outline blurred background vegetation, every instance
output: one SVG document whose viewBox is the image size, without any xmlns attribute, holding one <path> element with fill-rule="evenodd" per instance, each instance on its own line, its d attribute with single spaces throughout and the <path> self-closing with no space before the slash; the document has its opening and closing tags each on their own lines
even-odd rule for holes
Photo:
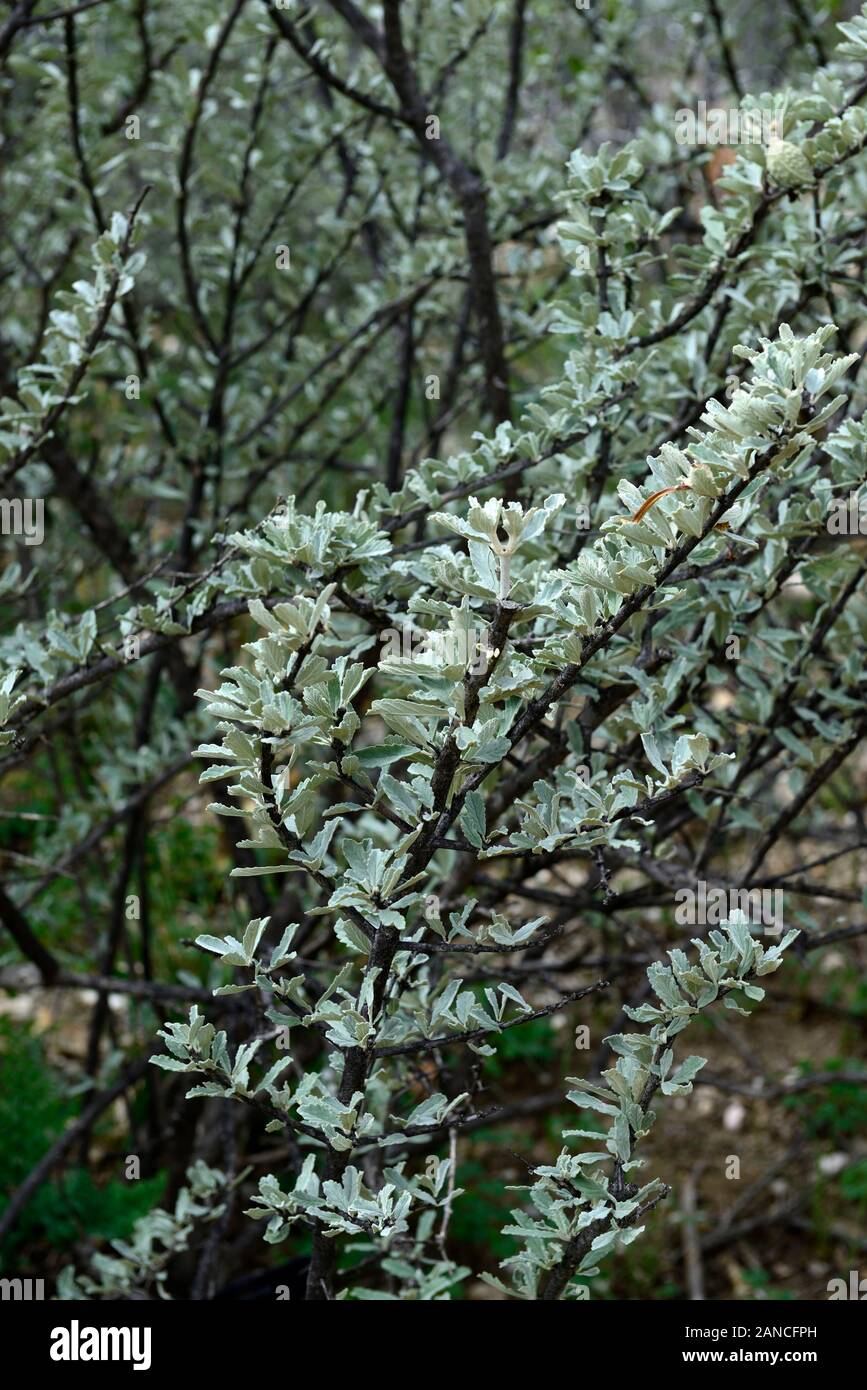
<svg viewBox="0 0 867 1390">
<path fill-rule="evenodd" d="M 55 5 L 0 7 L 2 189 L 10 236 L 0 253 L 0 376 L 7 393 L 22 365 L 37 358 L 55 296 L 83 274 L 100 221 L 153 183 L 140 242 L 148 256 L 129 315 L 111 320 L 127 371 L 142 372 L 142 410 L 129 412 L 109 356 L 96 360 L 84 400 L 67 414 L 53 461 L 35 463 L 28 486 L 56 500 L 60 515 L 39 555 L 4 536 L 12 576 L 0 601 L 9 650 L 54 607 L 72 617 L 99 603 L 113 622 L 119 592 L 151 573 L 154 602 L 225 555 L 222 531 L 253 522 L 289 491 L 342 508 L 377 481 L 397 488 L 418 459 L 455 451 L 498 423 L 469 316 L 466 248 L 453 191 L 420 173 L 418 154 L 367 111 L 324 90 L 262 4 L 203 6 L 184 0 L 111 0 L 64 22 L 39 22 Z M 438 85 L 441 120 L 463 152 L 486 173 L 514 411 L 560 370 L 562 344 L 542 329 L 568 272 L 552 240 L 564 163 L 571 149 L 624 143 L 642 129 L 671 140 L 671 107 L 795 85 L 823 62 L 851 5 L 673 3 L 669 0 L 494 3 L 408 5 L 419 60 Z M 867 1067 L 867 985 L 862 937 L 788 960 L 748 1033 L 714 1018 L 695 1045 L 710 1062 L 693 1095 L 672 1101 L 644 1156 L 679 1192 L 694 1191 L 694 1212 L 666 1204 L 642 1241 L 591 1281 L 594 1299 L 684 1299 L 684 1229 L 697 1224 L 710 1299 L 820 1299 L 832 1274 L 858 1266 L 867 1245 L 867 1090 L 847 1079 Z M 190 669 L 175 682 L 123 670 L 113 684 L 43 717 L 36 737 L 6 752 L 0 832 L 0 880 L 69 973 L 163 983 L 205 998 L 213 982 L 209 962 L 188 946 L 197 933 L 242 931 L 251 911 L 282 905 L 228 880 L 239 851 L 210 815 L 189 750 L 203 734 L 191 697 L 252 633 L 245 616 L 185 646 Z M 130 1229 L 154 1204 L 171 1204 L 194 1153 L 217 1159 L 234 1144 L 254 1171 L 281 1174 L 281 1153 L 254 1116 L 228 1131 L 218 1113 L 151 1068 L 107 1106 L 37 1184 L 2 1241 L 3 1271 L 46 1278 Z M 88 1102 L 147 1047 L 176 1002 L 117 989 L 48 985 L 5 933 L 0 944 L 0 1193 L 17 1193 Z M 515 1108 L 509 1122 L 462 1136 L 451 1234 L 455 1258 L 475 1271 L 492 1270 L 513 1246 L 500 1232 L 512 1201 L 504 1185 L 555 1153 L 566 1118 L 561 1079 L 586 1067 L 568 1019 L 557 1015 L 505 1033 L 479 1067 L 487 1098 Z M 841 896 L 816 905 L 816 925 L 857 926 L 867 906 L 864 850 L 813 872 L 812 883 Z M 322 37 L 329 62 L 381 99 L 370 64 L 329 4 L 315 4 L 299 23 L 307 48 Z M 183 201 L 207 318 L 226 329 L 227 352 L 251 352 L 216 396 L 178 235 Z M 685 242 L 700 236 L 699 210 L 716 199 L 714 151 L 691 151 L 667 196 L 683 209 L 669 235 Z M 250 1222 L 232 1218 L 222 1276 L 229 1281 L 306 1254 L 304 1238 L 270 1249 Z M 821 796 L 825 813 L 866 846 L 867 763 L 862 752 Z M 223 299 L 237 218 L 248 216 L 268 251 L 236 306 Z M 461 384 L 430 402 L 419 385 L 402 393 L 402 360 L 423 348 L 427 368 Z M 300 300 L 273 292 L 272 245 L 285 240 L 305 272 Z M 507 151 L 499 150 L 519 33 L 524 65 Z M 235 9 L 239 11 L 200 111 L 193 94 Z M 617 1023 L 616 1003 L 602 996 L 583 1017 L 599 1038 Z M 586 927 L 616 959 L 618 920 L 588 913 Z M 140 929 L 114 931 L 130 894 L 138 897 Z M 645 908 L 643 920 L 663 937 L 672 924 L 662 907 Z M 374 334 L 359 327 L 384 304 L 398 305 Z M 187 1297 L 190 1267 L 180 1260 L 169 1287 Z M 726 1155 L 741 1155 L 742 1181 L 725 1180 Z M 141 138 L 127 141 L 123 123 L 140 114 Z M 457 1297 L 495 1296 L 473 1279 Z M 805 861 L 830 847 L 803 841 Z M 126 1177 L 128 1156 L 140 1158 L 140 1177 Z M 284 432 L 259 422 L 273 408 Z M 418 289 L 441 263 L 428 298 Z M 644 969 L 622 961 L 627 983 Z M 414 317 L 401 299 L 420 292 Z"/>
</svg>

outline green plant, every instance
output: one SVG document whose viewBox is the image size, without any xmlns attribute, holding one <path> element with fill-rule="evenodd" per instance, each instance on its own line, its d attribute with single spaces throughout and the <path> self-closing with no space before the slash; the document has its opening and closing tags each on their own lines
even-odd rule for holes
<svg viewBox="0 0 867 1390">
<path fill-rule="evenodd" d="M 0 29 L 6 192 L 17 230 L 4 252 L 0 477 L 3 530 L 15 548 L 0 583 L 10 609 L 0 637 L 0 770 L 14 790 L 13 838 L 3 839 L 4 985 L 12 991 L 93 991 L 73 1068 L 86 1085 L 85 1131 L 141 1081 L 139 1118 L 173 1195 L 108 1265 L 62 1288 L 98 1297 L 169 1287 L 173 1262 L 198 1300 L 248 1251 L 237 1207 L 261 1223 L 266 1243 L 311 1242 L 306 1298 L 444 1300 L 469 1273 L 450 1253 L 463 1134 L 533 1115 L 544 1149 L 504 1233 L 502 1296 L 573 1298 L 607 1255 L 629 1249 L 669 1190 L 664 1175 L 637 1180 L 658 1097 L 686 1098 L 704 1059 L 675 1053 L 677 1034 L 718 1000 L 748 1015 L 792 940 L 806 976 L 814 947 L 859 950 L 865 717 L 863 489 L 867 486 L 862 340 L 867 260 L 867 16 L 766 16 L 780 90 L 751 92 L 764 71 L 735 52 L 746 32 L 712 6 L 689 27 L 664 0 L 584 14 L 553 0 L 275 3 L 226 0 L 215 9 L 138 0 L 135 9 L 98 3 L 59 16 L 16 8 Z M 679 105 L 730 89 L 738 118 L 774 132 L 718 157 Z M 531 1070 L 560 1071 L 554 1016 L 584 1072 L 565 1103 L 604 1118 L 604 1128 L 562 1129 L 564 1078 L 534 1086 Z M 28 1148 L 72 1181 L 52 1120 Z M 785 1071 L 805 1050 L 790 1034 L 762 1069 Z M 647 53 L 660 54 L 651 90 L 642 79 Z M 31 1196 L 19 1169 L 11 1213 Z M 118 1023 L 111 995 L 131 1001 Z"/>
<path fill-rule="evenodd" d="M 81 1231 L 102 1239 L 125 1238 L 138 1218 L 148 1212 L 163 1191 L 163 1176 L 126 1181 L 119 1178 L 97 1181 L 87 1168 L 73 1164 L 57 1182 L 42 1186 L 3 1245 L 3 1266 L 20 1270 L 23 1259 L 31 1269 L 47 1250 L 57 1253 L 67 1250 Z M 5 1019 L 0 1026 L 0 1189 L 11 1194 L 26 1177 L 48 1147 L 60 1136 L 75 1109 L 64 1080 L 46 1063 L 40 1041 L 25 1030 L 14 1028 Z M 117 1158 L 117 1171 L 122 1168 L 122 1158 Z"/>
</svg>

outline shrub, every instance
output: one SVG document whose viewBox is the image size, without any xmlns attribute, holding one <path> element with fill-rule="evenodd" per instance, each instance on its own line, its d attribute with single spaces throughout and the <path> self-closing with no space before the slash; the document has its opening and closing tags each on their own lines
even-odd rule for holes
<svg viewBox="0 0 867 1390">
<path fill-rule="evenodd" d="M 29 150 L 41 150 L 40 198 L 20 210 L 19 261 L 38 235 L 46 198 L 76 188 L 98 235 L 84 273 L 80 204 L 48 219 L 39 282 L 12 285 L 9 342 L 17 378 L 2 406 L 2 477 L 48 499 L 48 512 L 5 509 L 20 545 L 1 583 L 19 605 L 2 639 L 5 774 L 53 785 L 51 821 L 16 822 L 16 849 L 40 874 L 0 892 L 0 916 L 36 976 L 9 983 L 96 990 L 82 1061 L 98 1106 L 148 1076 L 152 1148 L 168 1112 L 185 1139 L 169 1145 L 170 1199 L 61 1296 L 119 1297 L 166 1284 L 170 1259 L 195 1243 L 200 1261 L 183 1297 L 212 1293 L 244 1199 L 269 1244 L 310 1236 L 305 1298 L 440 1300 L 458 1293 L 471 1271 L 448 1248 L 462 1135 L 533 1111 L 508 1091 L 511 1065 L 496 1039 L 563 1017 L 586 1057 L 556 1093 L 604 1127 L 566 1129 L 550 1161 L 534 1161 L 505 1232 L 517 1245 L 490 1282 L 500 1293 L 544 1301 L 583 1296 L 601 1261 L 639 1237 L 671 1190 L 664 1177 L 641 1177 L 643 1140 L 705 1066 L 678 1038 L 697 1014 L 724 1006 L 748 1017 L 795 938 L 801 958 L 864 929 L 824 923 L 822 902 L 860 903 L 857 880 L 826 889 L 808 870 L 858 853 L 860 803 L 849 779 L 866 734 L 860 490 L 866 478 L 862 367 L 867 11 L 845 23 L 831 52 L 824 27 L 801 34 L 780 89 L 745 97 L 721 26 L 719 63 L 767 142 L 745 143 L 719 168 L 676 118 L 677 64 L 660 69 L 665 100 L 642 91 L 635 53 L 673 21 L 663 6 L 584 17 L 597 47 L 578 85 L 579 118 L 544 94 L 576 61 L 539 40 L 560 10 L 434 4 L 424 26 L 391 0 L 369 17 L 346 0 L 307 11 L 235 1 L 210 25 L 189 5 L 131 20 L 103 7 L 27 33 L 7 62 L 37 105 L 31 124 L 11 97 L 21 143 L 7 178 L 23 203 Z M 166 818 L 223 828 L 224 894 L 210 863 L 190 880 Z M 66 873 L 76 882 L 80 920 L 55 940 L 35 898 Z M 497 1055 L 499 1100 L 490 1105 L 482 1062 Z M 111 1023 L 112 992 L 132 1005 L 122 1030 Z M 105 1047 L 112 1032 L 128 1068 L 118 1079 Z M 202 802 L 188 771 L 195 758 L 213 804 Z M 266 1173 L 252 1180 L 246 1160 L 264 1145 Z M 162 854 L 155 921 L 153 843 Z M 64 108 L 70 139 L 50 142 Z"/>
</svg>

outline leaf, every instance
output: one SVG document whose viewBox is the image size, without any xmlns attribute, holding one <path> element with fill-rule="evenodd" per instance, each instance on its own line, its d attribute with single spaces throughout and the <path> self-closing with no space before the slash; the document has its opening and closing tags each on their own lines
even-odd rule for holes
<svg viewBox="0 0 867 1390">
<path fill-rule="evenodd" d="M 467 838 L 474 847 L 483 848 L 485 843 L 486 827 L 486 820 L 484 799 L 479 791 L 473 790 L 468 793 L 465 801 L 460 823 Z"/>
<path fill-rule="evenodd" d="M 707 1059 L 694 1055 L 684 1060 L 670 1077 L 671 1084 L 682 1085 L 692 1081 L 701 1069 L 706 1065 Z"/>
<path fill-rule="evenodd" d="M 566 1098 L 572 1103 L 582 1109 L 588 1109 L 614 1116 L 620 1113 L 617 1107 L 585 1092 L 577 1091 L 569 1091 Z"/>
</svg>

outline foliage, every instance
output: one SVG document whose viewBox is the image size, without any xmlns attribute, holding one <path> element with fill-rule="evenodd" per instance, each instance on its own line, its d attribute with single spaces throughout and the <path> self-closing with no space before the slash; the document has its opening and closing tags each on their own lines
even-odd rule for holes
<svg viewBox="0 0 867 1390">
<path fill-rule="evenodd" d="M 46 1245 L 65 1252 L 82 1230 L 96 1238 L 126 1238 L 135 1220 L 146 1213 L 161 1194 L 164 1180 L 160 1175 L 134 1184 L 117 1179 L 97 1184 L 88 1168 L 73 1164 L 60 1182 L 41 1187 L 4 1245 L 4 1265 L 19 1267 L 23 1255 L 31 1262 Z M 51 1143 L 56 1140 L 75 1108 L 61 1079 L 45 1062 L 38 1040 L 23 1032 L 13 1032 L 7 1023 L 2 1030 L 3 1047 L 0 1053 L 0 1188 L 10 1193 L 21 1183 Z"/>
<path fill-rule="evenodd" d="M 110 1300 L 156 1292 L 158 1296 L 167 1297 L 163 1287 L 167 1278 L 167 1266 L 172 1256 L 187 1249 L 195 1223 L 209 1223 L 218 1220 L 224 1209 L 223 1201 L 227 1183 L 223 1174 L 198 1160 L 187 1173 L 188 1184 L 181 1189 L 172 1212 L 158 1208 L 137 1220 L 129 1239 L 112 1241 L 113 1255 L 98 1253 L 92 1259 L 92 1274 L 76 1276 L 71 1268 L 64 1269 L 58 1281 L 58 1299 L 78 1301 L 91 1298 Z"/>
<path fill-rule="evenodd" d="M 867 485 L 862 358 L 867 214 L 867 10 L 793 22 L 767 15 L 767 43 L 784 49 L 773 93 L 712 5 L 697 21 L 718 56 L 693 63 L 685 18 L 660 0 L 592 7 L 527 4 L 224 0 L 217 10 L 142 0 L 133 8 L 98 3 L 59 18 L 13 15 L 0 32 L 5 123 L 16 133 L 3 181 L 17 224 L 2 288 L 0 471 L 5 489 L 48 506 L 43 544 L 3 511 L 16 550 L 0 581 L 10 612 L 0 635 L 0 772 L 39 810 L 15 817 L 2 839 L 8 989 L 96 991 L 77 1062 L 94 1112 L 143 1083 L 142 1133 L 179 1194 L 57 1289 L 61 1298 L 166 1294 L 181 1267 L 199 1298 L 220 1282 L 223 1237 L 258 1221 L 266 1246 L 311 1238 L 306 1298 L 435 1301 L 461 1296 L 472 1270 L 449 1247 L 462 1142 L 472 1131 L 520 1119 L 540 1097 L 509 1094 L 526 1060 L 561 1066 L 542 1034 L 555 1020 L 593 1035 L 578 1078 L 558 1078 L 552 1103 L 603 1117 L 603 1129 L 566 1129 L 533 1168 L 501 1236 L 516 1242 L 489 1283 L 499 1295 L 546 1301 L 584 1296 L 582 1280 L 641 1235 L 670 1191 L 665 1175 L 637 1178 L 653 1122 L 690 1094 L 705 1062 L 674 1041 L 692 1019 L 719 1004 L 749 1019 L 786 952 L 857 948 L 858 912 L 864 813 L 855 780 L 867 731 L 863 530 L 834 526 Z M 709 146 L 679 142 L 676 112 L 685 90 L 775 118 L 770 140 L 736 145 L 719 167 Z M 29 1168 L 61 1123 L 52 1090 Z M 652 85 L 641 64 L 661 52 Z"/>
</svg>

